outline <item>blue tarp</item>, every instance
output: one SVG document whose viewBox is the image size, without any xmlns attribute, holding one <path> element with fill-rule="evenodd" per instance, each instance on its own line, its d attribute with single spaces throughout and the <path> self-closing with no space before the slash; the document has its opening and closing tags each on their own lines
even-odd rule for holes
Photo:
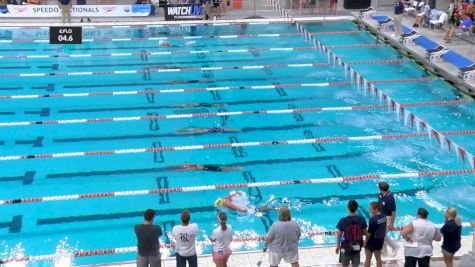
<svg viewBox="0 0 475 267">
<path fill-rule="evenodd" d="M 427 38 L 423 36 L 420 36 L 414 40 L 415 43 L 427 50 L 432 49 L 433 49 L 439 46 L 440 45 Z"/>
<path fill-rule="evenodd" d="M 459 68 L 463 68 L 472 66 L 474 63 L 474 62 L 461 55 L 456 53 L 452 51 L 449 51 L 443 55 L 443 58 L 448 62 L 458 67 Z"/>
</svg>

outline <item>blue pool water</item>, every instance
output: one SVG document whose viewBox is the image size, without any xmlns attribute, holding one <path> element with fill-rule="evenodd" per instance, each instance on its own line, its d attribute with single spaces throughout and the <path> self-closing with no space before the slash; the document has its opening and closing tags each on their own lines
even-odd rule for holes
<svg viewBox="0 0 475 267">
<path fill-rule="evenodd" d="M 156 41 L 119 41 L 87 42 L 81 45 L 60 46 L 43 43 L 0 43 L 0 56 L 52 55 L 47 58 L 1 58 L 0 74 L 95 72 L 140 70 L 132 74 L 20 76 L 1 78 L 0 96 L 35 95 L 205 88 L 231 86 L 243 89 L 169 93 L 12 99 L 0 99 L 0 123 L 104 118 L 325 107 L 342 107 L 380 104 L 379 100 L 359 92 L 357 86 L 348 84 L 304 87 L 292 86 L 276 89 L 246 89 L 244 86 L 350 82 L 341 67 L 328 66 L 308 67 L 282 67 L 258 69 L 206 70 L 142 73 L 147 69 L 227 67 L 285 64 L 327 63 L 327 55 L 318 50 L 263 51 L 264 48 L 309 47 L 313 45 L 300 36 L 294 25 L 282 24 L 259 25 L 197 26 L 98 29 L 84 29 L 85 38 L 133 38 L 265 34 L 294 34 L 279 37 L 201 38 L 189 47 L 159 48 Z M 385 173 L 470 169 L 470 165 L 445 149 L 441 149 L 434 138 L 421 137 L 370 141 L 349 141 L 315 144 L 259 146 L 159 152 L 0 161 L 0 200 L 90 193 L 319 178 Z M 5 156 L 195 145 L 408 133 L 417 132 L 385 108 L 364 110 L 213 116 L 156 120 L 137 120 L 91 123 L 45 124 L 0 127 L 0 157 Z M 143 209 L 152 208 L 158 211 L 156 222 L 169 234 L 173 225 L 178 224 L 181 209 L 190 208 L 193 222 L 200 224 L 199 253 L 210 253 L 208 237 L 216 225 L 214 201 L 232 190 L 204 191 L 0 205 L 0 256 L 7 258 L 19 251 L 26 256 L 52 254 L 59 248 L 74 251 L 135 246 L 133 225 L 141 222 Z M 335 229 L 336 221 L 346 214 L 346 200 L 358 199 L 362 216 L 368 217 L 367 205 L 377 197 L 376 180 L 354 182 L 244 188 L 256 207 L 272 198 L 287 198 L 293 201 L 292 214 L 305 233 Z M 367 80 L 389 80 L 434 77 L 428 81 L 377 83 L 378 87 L 400 103 L 410 103 L 464 99 L 472 101 L 447 83 L 425 71 L 390 47 L 385 45 L 377 47 L 338 48 L 330 49 L 345 62 L 394 59 L 406 59 L 399 63 L 352 65 Z M 474 175 L 437 176 L 414 179 L 393 179 L 389 181 L 399 205 L 396 225 L 404 225 L 413 217 L 418 206 L 427 208 L 433 221 L 442 223 L 444 209 L 449 206 L 457 207 L 464 221 L 475 221 L 475 198 Z M 411 111 L 441 132 L 475 129 L 475 103 L 410 107 Z M 310 23 L 304 27 L 326 46 L 380 43 L 364 30 L 354 34 L 317 34 L 335 31 L 359 30 L 353 23 L 346 22 Z M 255 215 L 229 214 L 237 238 L 263 236 L 277 216 L 275 212 Z M 241 167 L 241 171 L 217 173 L 211 172 L 170 172 L 166 166 L 183 163 L 220 165 Z M 47 31 L 39 29 L 2 29 L 1 40 L 48 39 Z M 75 258 L 77 265 L 134 260 L 134 252 L 112 255 Z M 187 135 L 177 134 L 177 130 L 186 127 L 224 127 L 240 132 Z M 471 153 L 475 152 L 475 135 L 455 135 L 450 138 Z M 301 246 L 324 245 L 336 242 L 330 235 L 301 239 Z M 191 54 L 115 56 L 96 55 L 114 53 L 138 53 L 142 52 L 195 51 Z M 243 251 L 258 249 L 262 244 L 255 242 L 235 242 L 232 249 Z M 227 52 L 222 50 L 251 48 L 262 49 L 257 52 Z M 95 54 L 88 57 L 54 57 L 54 55 L 76 55 Z M 51 266 L 51 262 L 34 262 L 29 266 Z M 180 47 L 186 40 L 169 40 Z M 221 50 L 208 53 L 194 53 L 199 50 Z M 164 236 L 161 243 L 170 243 L 168 236 Z"/>
</svg>

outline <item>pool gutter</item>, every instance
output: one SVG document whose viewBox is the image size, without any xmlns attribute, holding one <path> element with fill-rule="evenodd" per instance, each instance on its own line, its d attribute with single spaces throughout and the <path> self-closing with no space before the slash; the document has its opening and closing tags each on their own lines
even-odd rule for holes
<svg viewBox="0 0 475 267">
<path fill-rule="evenodd" d="M 397 40 L 391 37 L 386 33 L 381 31 L 367 21 L 363 20 L 353 13 L 354 21 L 360 26 L 366 30 L 370 32 L 380 40 L 391 45 L 391 46 L 404 55 L 414 60 L 418 64 L 422 66 L 427 70 L 436 75 L 442 77 L 446 81 L 453 85 L 459 90 L 475 98 L 475 87 L 452 73 L 449 70 L 437 65 L 425 58 L 425 55 L 422 55 L 415 50 L 410 47 L 404 45 Z"/>
</svg>

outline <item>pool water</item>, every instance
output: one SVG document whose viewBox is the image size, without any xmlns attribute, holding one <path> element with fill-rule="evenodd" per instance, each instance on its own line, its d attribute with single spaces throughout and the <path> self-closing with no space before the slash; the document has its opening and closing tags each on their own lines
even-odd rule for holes
<svg viewBox="0 0 475 267">
<path fill-rule="evenodd" d="M 316 50 L 291 24 L 244 24 L 234 25 L 127 28 L 84 28 L 84 38 L 145 38 L 141 40 L 125 41 L 103 39 L 78 45 L 61 46 L 44 43 L 19 42 L 12 45 L 8 40 L 48 40 L 48 32 L 43 29 L 2 29 L 0 47 L 2 83 L 0 89 L 1 96 L 0 117 L 0 200 L 92 193 L 307 179 L 373 174 L 470 169 L 470 160 L 463 160 L 439 145 L 433 137 L 408 138 L 213 148 L 132 153 L 130 149 L 291 140 L 330 137 L 347 137 L 418 132 L 387 108 L 291 113 L 274 112 L 244 113 L 239 112 L 373 105 L 381 104 L 379 99 L 360 92 L 340 66 L 325 64 L 314 66 L 292 64 L 329 63 L 324 51 Z M 103 249 L 136 246 L 133 225 L 141 222 L 143 211 L 151 207 L 159 212 L 155 220 L 167 234 L 161 238 L 162 244 L 171 244 L 169 235 L 182 209 L 188 208 L 200 228 L 198 253 L 210 253 L 211 246 L 207 238 L 216 224 L 215 198 L 224 196 L 234 189 L 215 190 L 122 196 L 0 205 L 0 259 L 17 254 L 29 256 L 55 253 L 57 249 L 71 251 Z M 345 34 L 330 33 L 340 31 L 358 31 L 357 26 L 348 21 L 322 23 L 310 23 L 303 25 L 320 41 L 346 62 L 398 59 L 402 62 L 357 64 L 351 66 L 368 80 L 390 80 L 376 86 L 401 104 L 466 99 L 464 104 L 410 106 L 409 109 L 440 132 L 475 129 L 475 106 L 472 100 L 441 79 L 432 75 L 388 46 L 342 48 L 343 45 L 380 44 L 377 39 L 365 31 Z M 368 219 L 368 204 L 377 198 L 376 180 L 321 184 L 293 184 L 243 188 L 253 205 L 258 206 L 273 198 L 290 203 L 293 217 L 305 233 L 334 230 L 339 218 L 345 216 L 347 199 L 356 199 L 360 204 L 359 212 Z M 396 225 L 403 226 L 413 218 L 418 207 L 428 208 L 432 221 L 442 224 L 444 208 L 455 206 L 465 222 L 475 221 L 474 178 L 472 174 L 388 180 L 398 202 Z M 277 217 L 276 211 L 255 214 L 228 214 L 237 239 L 263 236 Z M 185 163 L 240 167 L 240 171 L 226 172 L 189 171 L 173 173 L 167 166 Z M 97 155 L 9 160 L 5 156 L 117 150 L 128 150 L 120 154 L 101 153 Z M 79 257 L 74 260 L 77 265 L 134 260 L 135 252 L 100 256 Z M 237 130 L 229 133 L 179 134 L 178 130 L 189 127 L 208 128 L 217 127 Z M 475 135 L 451 135 L 452 140 L 471 153 L 475 152 Z M 332 236 L 302 237 L 301 246 L 333 244 L 336 239 Z M 260 249 L 262 242 L 234 242 L 233 249 L 239 251 Z M 181 47 L 162 48 L 157 41 L 146 38 L 170 37 L 168 42 Z M 182 36 L 194 36 L 196 43 L 186 46 Z M 50 261 L 37 261 L 28 266 L 52 266 Z M 434 79 L 405 82 L 397 81 L 425 77 Z M 90 122 L 86 119 L 120 118 Z M 36 122 L 17 126 L 12 122 Z M 172 115 L 167 119 L 156 119 L 162 115 Z M 292 50 L 268 48 L 301 48 Z"/>
</svg>

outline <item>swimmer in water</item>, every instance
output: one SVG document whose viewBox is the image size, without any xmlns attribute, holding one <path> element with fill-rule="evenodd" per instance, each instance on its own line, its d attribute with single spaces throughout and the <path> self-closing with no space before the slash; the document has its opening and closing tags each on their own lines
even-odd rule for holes
<svg viewBox="0 0 475 267">
<path fill-rule="evenodd" d="M 172 106 L 175 108 L 181 108 L 198 107 L 222 107 L 226 106 L 226 104 L 216 103 L 191 103 L 187 104 L 184 104 Z"/>
<path fill-rule="evenodd" d="M 232 211 L 236 211 L 244 213 L 253 212 L 256 210 L 254 206 L 250 203 L 248 198 L 246 194 L 244 192 L 240 191 L 233 191 L 229 193 L 231 194 L 226 195 L 225 197 L 216 199 L 214 203 L 214 207 L 221 210 L 223 209 L 227 209 Z"/>
<path fill-rule="evenodd" d="M 272 195 L 269 200 L 264 204 L 261 205 L 255 210 L 259 212 L 263 212 L 278 211 L 281 206 L 287 206 L 287 207 L 299 210 L 302 206 L 311 205 L 313 204 L 311 200 L 309 200 L 299 197 L 294 197 L 286 198 L 288 197 L 280 198 L 276 198 Z"/>
<path fill-rule="evenodd" d="M 194 127 L 187 127 L 185 128 L 181 128 L 177 130 L 178 135 L 179 134 L 198 134 L 217 133 L 229 133 L 242 132 L 238 129 L 227 128 L 215 127 L 208 128 Z"/>
<path fill-rule="evenodd" d="M 182 46 L 177 45 L 173 45 L 168 42 L 164 40 L 159 40 L 159 46 L 168 48 L 171 47 L 175 47 L 173 48 L 180 47 L 190 46 L 196 43 L 196 41 L 191 41 L 187 42 Z"/>
<path fill-rule="evenodd" d="M 173 165 L 166 167 L 171 169 L 170 171 L 178 172 L 189 171 L 201 171 L 220 172 L 238 171 L 242 168 L 236 167 L 221 166 L 210 164 L 205 165 L 195 164 L 180 164 L 176 165 Z"/>
</svg>

